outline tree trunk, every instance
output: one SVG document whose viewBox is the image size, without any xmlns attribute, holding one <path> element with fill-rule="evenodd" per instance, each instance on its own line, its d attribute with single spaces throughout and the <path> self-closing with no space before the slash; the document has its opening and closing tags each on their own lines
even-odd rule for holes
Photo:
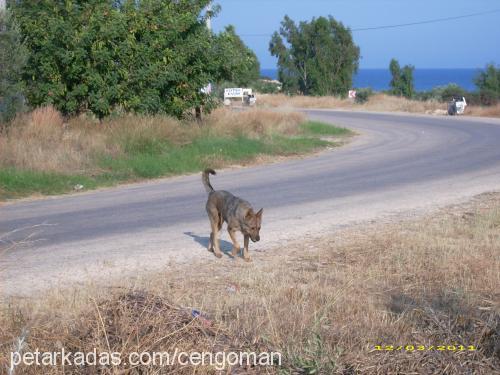
<svg viewBox="0 0 500 375">
<path fill-rule="evenodd" d="M 202 118 L 201 115 L 201 108 L 200 106 L 196 106 L 195 109 L 195 117 L 197 122 L 200 123 L 201 123 Z"/>
</svg>

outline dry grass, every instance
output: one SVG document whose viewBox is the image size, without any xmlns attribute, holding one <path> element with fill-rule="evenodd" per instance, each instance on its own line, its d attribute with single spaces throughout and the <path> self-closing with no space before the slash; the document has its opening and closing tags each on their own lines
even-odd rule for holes
<svg viewBox="0 0 500 375">
<path fill-rule="evenodd" d="M 368 111 L 397 112 L 402 112 L 426 114 L 443 115 L 447 115 L 447 104 L 436 101 L 420 101 L 397 97 L 379 93 L 371 96 L 367 102 L 363 104 L 356 104 L 353 100 L 334 97 L 288 96 L 281 94 L 265 94 L 259 96 L 258 105 L 264 108 L 309 108 L 359 110 Z M 500 117 L 500 105 L 490 107 L 468 106 L 465 113 L 466 115 L 487 117 Z"/>
<path fill-rule="evenodd" d="M 262 109 L 255 109 L 239 112 L 233 112 L 222 108 L 216 110 L 208 117 L 207 121 L 210 128 L 218 135 L 227 135 L 231 136 L 240 135 L 244 135 L 252 137 L 266 135 L 273 133 L 288 135 L 297 135 L 299 132 L 299 125 L 307 120 L 305 115 L 297 112 L 274 112 Z"/>
<path fill-rule="evenodd" d="M 1 352 L 7 352 L 22 332 L 27 332 L 27 347 L 54 350 L 61 346 L 82 350 L 95 347 L 102 351 L 171 350 L 174 346 L 188 350 L 214 350 L 221 348 L 260 350 L 279 350 L 285 358 L 283 371 L 294 373 L 377 373 L 490 374 L 500 371 L 500 293 L 500 194 L 488 194 L 480 197 L 468 205 L 451 208 L 425 218 L 412 221 L 357 227 L 287 245 L 285 249 L 276 249 L 254 254 L 254 264 L 225 260 L 171 268 L 156 276 L 135 283 L 135 291 L 103 289 L 99 292 L 79 291 L 69 295 L 56 295 L 44 301 L 14 302 L 2 310 L 0 334 Z M 180 306 L 192 306 L 206 313 L 210 323 L 193 319 Z M 375 351 L 375 345 L 414 346 L 415 350 Z M 182 373 L 216 373 L 214 368 L 176 368 Z M 440 345 L 453 347 L 473 345 L 477 350 L 437 350 Z M 161 369 L 132 369 L 128 373 L 161 373 Z M 44 373 L 60 373 L 60 369 L 46 368 Z M 33 366 L 21 373 L 39 373 Z M 73 373 L 86 373 L 84 369 L 72 369 Z M 264 369 L 255 368 L 254 372 L 263 373 Z M 424 345 L 426 350 L 417 350 L 419 345 Z M 277 373 L 276 367 L 265 370 Z M 1 366 L 8 360 L 3 356 Z"/>
<path fill-rule="evenodd" d="M 132 142 L 165 141 L 175 145 L 187 144 L 197 137 L 201 136 L 208 126 L 212 136 L 233 136 L 238 135 L 252 137 L 277 132 L 288 135 L 298 133 L 300 124 L 305 120 L 303 115 L 296 113 L 278 113 L 262 110 L 253 110 L 240 113 L 219 109 L 206 118 L 201 128 L 198 124 L 182 122 L 172 118 L 161 116 L 140 116 L 130 115 L 118 118 L 109 118 L 100 123 L 85 117 L 73 118 L 65 122 L 61 114 L 51 107 L 44 107 L 17 118 L 7 131 L 0 133 L 0 167 L 46 172 L 54 172 L 76 174 L 94 174 L 100 172 L 95 159 L 102 156 L 124 156 L 128 145 Z"/>
<path fill-rule="evenodd" d="M 488 117 L 500 117 L 500 104 L 496 105 L 487 107 L 478 106 L 470 107 L 467 109 L 467 114 L 475 116 Z"/>
</svg>

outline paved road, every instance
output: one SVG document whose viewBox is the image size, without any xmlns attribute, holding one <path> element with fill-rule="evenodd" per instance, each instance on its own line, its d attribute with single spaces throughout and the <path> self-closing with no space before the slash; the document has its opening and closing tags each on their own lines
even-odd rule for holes
<svg viewBox="0 0 500 375">
<path fill-rule="evenodd" d="M 360 133 L 350 145 L 311 157 L 257 167 L 226 169 L 211 179 L 214 187 L 228 190 L 249 200 L 257 208 L 265 208 L 261 243 L 251 245 L 251 250 L 267 251 L 291 239 L 335 231 L 338 227 L 356 222 L 408 212 L 416 212 L 459 201 L 485 191 L 500 190 L 500 120 L 315 110 L 307 112 L 310 117 L 349 127 Z M 204 250 L 207 241 L 208 223 L 204 209 L 206 196 L 198 175 L 173 178 L 105 190 L 59 197 L 5 204 L 0 207 L 0 233 L 22 229 L 10 235 L 9 239 L 18 241 L 31 235 L 30 241 L 0 258 L 1 284 L 7 294 L 29 294 L 41 289 L 77 282 L 82 283 L 127 275 L 163 267 L 171 262 L 187 262 L 195 256 L 217 261 Z M 229 243 L 223 243 L 223 248 L 229 249 Z"/>
</svg>

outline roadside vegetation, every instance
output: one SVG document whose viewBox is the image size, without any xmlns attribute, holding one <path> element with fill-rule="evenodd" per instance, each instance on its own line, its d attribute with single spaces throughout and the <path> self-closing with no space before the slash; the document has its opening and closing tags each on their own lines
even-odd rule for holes
<svg viewBox="0 0 500 375">
<path fill-rule="evenodd" d="M 331 16 L 314 18 L 310 22 L 302 21 L 297 24 L 286 15 L 282 21 L 279 31 L 274 33 L 269 44 L 269 52 L 278 59 L 278 78 L 281 83 L 285 93 L 317 96 L 332 95 L 347 96 L 347 92 L 352 86 L 353 75 L 358 69 L 360 54 L 360 49 L 354 42 L 350 30 Z"/>
<path fill-rule="evenodd" d="M 56 194 L 78 189 L 88 189 L 139 180 L 201 171 L 205 167 L 219 168 L 228 165 L 252 162 L 261 155 L 278 156 L 297 155 L 332 146 L 337 143 L 320 138 L 325 135 L 348 136 L 352 132 L 324 124 L 306 122 L 304 115 L 296 113 L 280 113 L 258 110 L 238 112 L 222 109 L 216 110 L 201 123 L 183 121 L 163 116 L 137 116 L 110 117 L 100 122 L 84 117 L 69 118 L 66 122 L 61 114 L 52 107 L 43 107 L 15 119 L 13 123 L 0 134 L 0 198 L 22 197 L 33 194 Z"/>
<path fill-rule="evenodd" d="M 391 59 L 389 66 L 389 70 L 391 73 L 392 78 L 390 82 L 390 88 L 391 86 L 390 94 L 397 96 L 402 96 L 408 98 L 412 98 L 415 94 L 413 74 L 414 70 L 414 67 L 410 65 L 406 65 L 401 68 L 399 62 L 395 59 Z"/>
<path fill-rule="evenodd" d="M 74 351 L 121 352 L 123 357 L 133 351 L 220 351 L 279 351 L 283 357 L 282 367 L 268 367 L 268 373 L 334 374 L 339 373 L 458 373 L 492 374 L 500 370 L 498 334 L 500 322 L 498 286 L 500 282 L 500 194 L 485 194 L 464 205 L 451 207 L 423 218 L 385 224 L 380 223 L 349 228 L 255 254 L 253 264 L 227 258 L 171 267 L 158 274 L 105 287 L 81 287 L 76 290 L 57 291 L 32 299 L 9 300 L 0 311 L 0 351 L 7 354 L 20 337 L 24 339 L 24 348 L 37 348 L 41 351 L 57 351 L 62 347 Z M 216 374 L 214 367 L 177 366 L 169 369 L 181 374 Z M 18 367 L 15 373 L 37 374 L 40 367 Z M 160 368 L 135 368 L 130 373 L 158 373 Z M 45 367 L 44 374 L 60 373 L 62 368 Z M 84 373 L 90 368 L 66 368 L 65 372 Z M 8 357 L 4 353 L 0 357 L 0 366 L 6 368 Z M 246 368 L 247 373 L 264 373 L 263 368 Z M 103 373 L 114 373 L 123 366 Z M 246 369 L 232 368 L 237 373 Z"/>
<path fill-rule="evenodd" d="M 447 115 L 447 102 L 431 99 L 423 100 L 411 99 L 390 95 L 383 93 L 375 93 L 368 89 L 363 89 L 363 92 L 368 92 L 368 94 L 363 94 L 363 99 L 357 100 L 345 99 L 334 96 L 324 96 L 320 97 L 306 96 L 290 96 L 283 94 L 273 94 L 259 95 L 257 105 L 261 108 L 306 108 L 339 109 L 369 111 L 404 112 L 420 114 Z M 490 106 L 472 105 L 467 106 L 465 114 L 472 116 L 495 117 L 500 117 L 500 104 Z"/>
</svg>

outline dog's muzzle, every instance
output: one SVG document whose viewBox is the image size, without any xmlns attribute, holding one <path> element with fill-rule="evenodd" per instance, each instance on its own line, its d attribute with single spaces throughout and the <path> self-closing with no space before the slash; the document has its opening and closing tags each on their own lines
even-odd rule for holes
<svg viewBox="0 0 500 375">
<path fill-rule="evenodd" d="M 254 239 L 255 238 L 251 237 L 252 242 L 254 242 L 254 243 L 259 241 L 260 240 L 260 236 L 258 236 Z"/>
</svg>

